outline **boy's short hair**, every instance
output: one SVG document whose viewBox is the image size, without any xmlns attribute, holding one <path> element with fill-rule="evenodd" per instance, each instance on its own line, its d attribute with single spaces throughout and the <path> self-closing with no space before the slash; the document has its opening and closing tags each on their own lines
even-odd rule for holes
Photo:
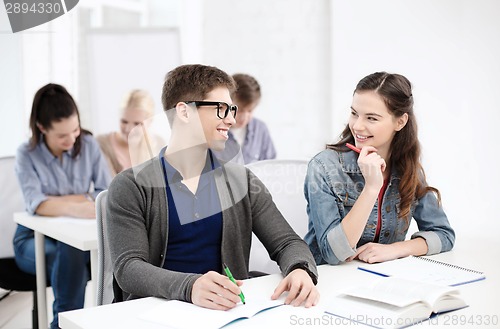
<svg viewBox="0 0 500 329">
<path fill-rule="evenodd" d="M 231 95 L 237 87 L 232 77 L 223 71 L 215 67 L 197 64 L 192 65 L 183 65 L 178 67 L 167 73 L 162 90 L 162 104 L 165 111 L 174 108 L 177 103 L 185 101 L 197 101 L 205 99 L 206 95 L 217 87 L 226 87 L 229 91 Z"/>
<path fill-rule="evenodd" d="M 233 101 L 238 101 L 238 106 L 246 106 L 251 104 L 261 99 L 261 90 L 259 84 L 255 78 L 247 74 L 238 73 L 232 76 L 236 83 L 237 87 L 235 91 L 231 95 Z"/>
</svg>

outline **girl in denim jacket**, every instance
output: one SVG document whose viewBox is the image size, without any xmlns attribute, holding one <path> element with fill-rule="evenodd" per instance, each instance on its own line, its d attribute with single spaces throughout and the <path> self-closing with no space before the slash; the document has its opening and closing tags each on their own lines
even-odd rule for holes
<svg viewBox="0 0 500 329">
<path fill-rule="evenodd" d="M 378 72 L 367 76 L 359 82 L 354 92 L 349 121 L 338 142 L 330 145 L 310 161 L 305 182 L 305 196 L 308 202 L 309 230 L 305 238 L 318 264 L 332 264 L 357 259 L 370 263 L 386 261 L 411 255 L 431 255 L 452 249 L 455 235 L 441 206 L 439 191 L 427 184 L 420 160 L 421 151 L 417 135 L 417 125 L 413 110 L 412 84 L 402 75 Z M 419 231 L 412 235 L 410 241 L 405 239 L 412 217 L 416 220 Z M 346 147 L 346 143 L 354 144 L 361 150 L 359 154 Z"/>
</svg>

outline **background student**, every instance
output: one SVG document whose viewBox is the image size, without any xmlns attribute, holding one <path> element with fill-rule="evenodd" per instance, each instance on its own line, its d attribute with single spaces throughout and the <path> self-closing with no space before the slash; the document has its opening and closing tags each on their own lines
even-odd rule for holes
<svg viewBox="0 0 500 329">
<path fill-rule="evenodd" d="M 236 89 L 230 96 L 238 107 L 238 118 L 229 133 L 229 139 L 228 143 L 237 143 L 241 149 L 243 157 L 243 163 L 246 164 L 257 161 L 276 158 L 276 151 L 269 131 L 265 123 L 258 119 L 252 116 L 261 99 L 261 91 L 260 86 L 255 78 L 247 74 L 234 74 L 233 78 L 237 85 Z"/>
<path fill-rule="evenodd" d="M 107 202 L 108 238 L 115 279 L 115 299 L 119 301 L 141 297 L 153 296 L 190 302 L 211 309 L 225 310 L 233 308 L 240 300 L 240 280 L 236 286 L 223 273 L 223 263 L 227 264 L 236 279 L 248 278 L 248 268 L 252 231 L 261 240 L 273 259 L 278 262 L 285 276 L 271 296 L 276 299 L 285 291 L 289 291 L 284 303 L 309 307 L 318 303 L 319 294 L 316 288 L 317 272 L 313 258 L 306 244 L 290 227 L 277 208 L 260 180 L 244 167 L 236 164 L 219 162 L 211 150 L 224 151 L 229 130 L 235 123 L 237 107 L 232 104 L 230 93 L 235 87 L 233 78 L 215 67 L 200 65 L 183 65 L 168 73 L 163 86 L 162 100 L 172 131 L 169 144 L 157 157 L 136 174 L 130 169 L 118 174 L 110 185 Z"/>
<path fill-rule="evenodd" d="M 98 144 L 88 131 L 81 128 L 78 109 L 72 97 L 62 85 L 48 84 L 36 92 L 34 99 L 30 119 L 31 139 L 18 148 L 16 159 L 16 172 L 24 198 L 27 211 L 31 214 L 46 216 L 68 216 L 88 218 L 95 218 L 95 207 L 94 200 L 98 193 L 107 188 L 111 178 L 105 161 L 101 154 Z M 89 252 L 85 252 L 47 237 L 45 243 L 47 276 L 50 280 L 54 292 L 53 317 L 51 328 L 58 328 L 58 313 L 83 307 L 85 287 L 89 277 L 87 266 L 89 259 Z M 15 260 L 20 269 L 31 274 L 35 274 L 35 259 L 34 232 L 19 224 L 14 237 Z M 89 190 L 93 183 L 94 189 Z"/>
<path fill-rule="evenodd" d="M 138 89 L 131 91 L 125 95 L 121 107 L 120 130 L 97 136 L 97 140 L 108 162 L 111 172 L 113 176 L 122 171 L 152 158 L 165 143 L 160 136 L 152 133 L 144 133 L 145 129 L 141 129 L 140 125 L 148 125 L 147 119 L 154 116 L 154 103 L 152 97 L 147 91 Z"/>
<path fill-rule="evenodd" d="M 337 143 L 330 145 L 310 161 L 305 183 L 305 196 L 308 202 L 309 230 L 305 238 L 318 264 L 328 263 L 333 264 L 356 258 L 369 263 L 385 261 L 411 255 L 428 255 L 450 250 L 454 246 L 455 235 L 441 206 L 439 191 L 427 184 L 420 160 L 420 146 L 417 135 L 417 124 L 414 113 L 411 83 L 402 75 L 379 72 L 367 76 L 358 83 L 354 92 L 349 121 Z M 419 230 L 408 241 L 404 241 L 412 218 L 416 220 Z M 354 144 L 361 150 L 360 154 L 346 147 L 346 143 Z"/>
</svg>

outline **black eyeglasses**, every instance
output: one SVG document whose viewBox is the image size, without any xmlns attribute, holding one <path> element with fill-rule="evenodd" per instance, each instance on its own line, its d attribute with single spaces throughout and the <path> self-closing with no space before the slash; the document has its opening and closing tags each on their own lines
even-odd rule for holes
<svg viewBox="0 0 500 329">
<path fill-rule="evenodd" d="M 235 117 L 236 119 L 236 114 L 238 109 L 237 105 L 230 105 L 224 102 L 210 101 L 185 101 L 186 104 L 194 103 L 196 107 L 205 106 L 216 106 L 217 108 L 217 114 L 218 118 L 223 119 L 227 117 L 230 111 L 234 119 Z"/>
</svg>

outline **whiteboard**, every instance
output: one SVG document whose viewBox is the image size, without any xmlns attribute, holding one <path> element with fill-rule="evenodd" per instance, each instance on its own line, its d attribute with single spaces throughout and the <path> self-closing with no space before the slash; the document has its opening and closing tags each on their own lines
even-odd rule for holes
<svg viewBox="0 0 500 329">
<path fill-rule="evenodd" d="M 132 89 L 143 89 L 148 91 L 154 99 L 156 116 L 164 116 L 161 101 L 161 92 L 165 75 L 171 70 L 181 64 L 181 57 L 179 31 L 175 28 L 142 28 L 137 30 L 123 29 L 118 30 L 100 29 L 88 31 L 87 36 L 87 58 L 88 78 L 89 110 L 91 117 L 91 130 L 95 135 L 118 130 L 120 115 L 120 105 L 125 94 Z"/>
</svg>

